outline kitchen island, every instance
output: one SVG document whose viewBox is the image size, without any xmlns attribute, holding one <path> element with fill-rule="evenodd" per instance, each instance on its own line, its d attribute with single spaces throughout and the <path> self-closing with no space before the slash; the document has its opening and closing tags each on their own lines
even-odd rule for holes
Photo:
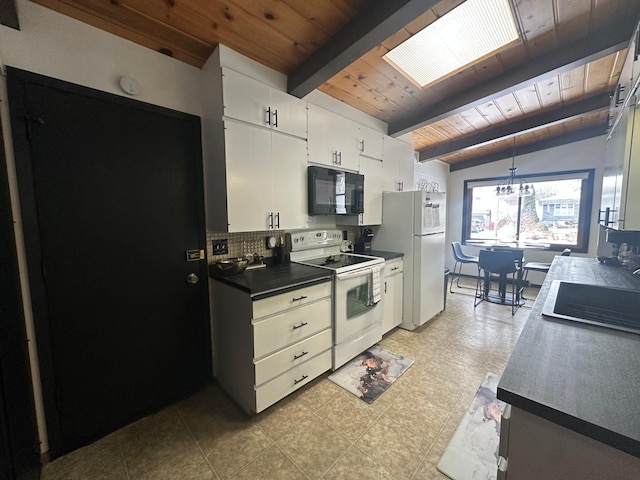
<svg viewBox="0 0 640 480">
<path fill-rule="evenodd" d="M 499 477 L 514 480 L 526 479 L 609 478 L 623 479 L 640 478 L 640 335 L 545 316 L 541 313 L 553 280 L 588 283 L 612 287 L 640 290 L 640 277 L 620 268 L 601 264 L 595 259 L 557 256 L 553 263 L 498 385 L 498 398 L 510 405 L 505 411 L 501 434 L 500 455 L 505 459 Z"/>
</svg>

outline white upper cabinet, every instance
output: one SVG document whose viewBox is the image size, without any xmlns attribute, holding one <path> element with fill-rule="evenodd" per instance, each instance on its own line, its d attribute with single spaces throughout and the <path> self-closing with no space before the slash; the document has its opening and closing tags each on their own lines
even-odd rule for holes
<svg viewBox="0 0 640 480">
<path fill-rule="evenodd" d="M 357 123 L 346 118 L 309 103 L 308 108 L 308 162 L 325 165 L 333 168 L 358 171 L 360 154 L 358 138 L 359 132 Z"/>
<path fill-rule="evenodd" d="M 238 232 L 258 230 L 268 230 L 269 216 L 272 212 L 272 193 L 271 174 L 273 166 L 270 155 L 271 145 L 271 133 L 267 130 L 255 128 L 248 125 L 231 121 L 225 121 L 224 140 L 225 144 L 228 232 Z"/>
<path fill-rule="evenodd" d="M 307 164 L 306 160 L 307 146 L 305 141 L 294 137 L 273 133 L 271 147 L 271 156 L 272 168 L 270 174 L 272 185 L 273 210 L 275 217 L 275 229 L 293 229 L 306 228 L 308 219 L 307 198 Z"/>
<path fill-rule="evenodd" d="M 307 102 L 281 91 L 271 89 L 270 106 L 272 110 L 272 129 L 302 138 L 307 138 Z"/>
<path fill-rule="evenodd" d="M 363 214 L 358 215 L 358 225 L 380 225 L 382 222 L 382 187 L 384 180 L 383 161 L 371 158 L 363 157 L 360 160 L 360 173 L 364 175 L 364 189 Z"/>
<path fill-rule="evenodd" d="M 372 128 L 360 125 L 359 128 L 359 138 L 358 143 L 360 154 L 361 155 L 377 159 L 383 159 L 383 145 L 384 135 L 383 133 Z"/>
<path fill-rule="evenodd" d="M 414 170 L 414 151 L 412 145 L 392 137 L 387 136 L 384 138 L 383 149 L 384 172 L 383 179 L 383 191 L 391 192 L 398 191 L 410 191 L 415 189 L 413 184 Z"/>
<path fill-rule="evenodd" d="M 222 71 L 223 79 L 223 94 L 224 116 L 292 135 L 302 138 L 307 138 L 307 110 L 306 102 L 296 97 L 287 94 L 246 76 L 223 67 Z"/>
<path fill-rule="evenodd" d="M 306 204 L 306 142 L 298 138 L 269 131 L 231 120 L 226 120 L 224 133 L 226 168 L 227 213 L 228 231 L 233 232 L 305 228 L 307 219 Z"/>
</svg>

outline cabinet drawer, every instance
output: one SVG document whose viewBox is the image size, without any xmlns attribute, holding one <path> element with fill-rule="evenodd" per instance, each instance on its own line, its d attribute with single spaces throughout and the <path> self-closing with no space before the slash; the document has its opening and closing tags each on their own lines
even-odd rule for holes
<svg viewBox="0 0 640 480">
<path fill-rule="evenodd" d="M 324 297 L 329 297 L 331 293 L 331 282 L 329 281 L 324 283 L 302 288 L 278 295 L 253 302 L 253 318 L 256 319 L 270 315 L 283 310 L 311 303 Z"/>
<path fill-rule="evenodd" d="M 291 369 L 256 389 L 256 413 L 258 413 L 309 382 L 324 372 L 331 368 L 331 350 L 328 349 L 322 353 Z"/>
<path fill-rule="evenodd" d="M 392 275 L 403 273 L 403 261 L 404 260 L 400 259 L 395 260 L 387 261 L 385 265 L 385 279 Z"/>
<path fill-rule="evenodd" d="M 332 333 L 331 329 L 327 329 L 307 339 L 283 349 L 259 361 L 255 362 L 255 384 L 260 385 L 291 368 L 296 366 L 314 357 L 325 350 L 330 349 L 332 345 Z"/>
<path fill-rule="evenodd" d="M 259 359 L 264 356 L 291 344 L 295 343 L 331 326 L 331 299 L 329 298 L 302 307 L 289 310 L 263 320 L 253 321 L 254 347 L 254 359 Z"/>
</svg>

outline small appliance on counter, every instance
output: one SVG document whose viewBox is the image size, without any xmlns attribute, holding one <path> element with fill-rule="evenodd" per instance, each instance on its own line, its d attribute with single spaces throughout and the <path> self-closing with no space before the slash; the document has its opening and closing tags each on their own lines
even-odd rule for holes
<svg viewBox="0 0 640 480">
<path fill-rule="evenodd" d="M 640 231 L 622 230 L 611 229 L 600 225 L 599 230 L 597 253 L 597 258 L 600 263 L 605 263 L 609 265 L 621 266 L 625 268 L 634 270 L 640 266 Z"/>
<path fill-rule="evenodd" d="M 371 246 L 371 242 L 374 236 L 373 232 L 371 228 L 364 228 L 361 233 L 360 237 L 355 245 L 354 251 L 357 253 L 365 253 L 371 251 L 372 247 Z"/>
</svg>

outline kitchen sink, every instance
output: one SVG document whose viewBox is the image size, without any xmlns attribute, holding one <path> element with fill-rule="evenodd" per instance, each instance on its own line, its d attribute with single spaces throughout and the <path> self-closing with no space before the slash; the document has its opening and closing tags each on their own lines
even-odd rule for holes
<svg viewBox="0 0 640 480">
<path fill-rule="evenodd" d="M 633 333 L 640 334 L 640 290 L 616 288 L 576 282 L 560 281 L 552 281 L 550 290 L 542 310 L 542 315 L 605 327 Z"/>
</svg>

